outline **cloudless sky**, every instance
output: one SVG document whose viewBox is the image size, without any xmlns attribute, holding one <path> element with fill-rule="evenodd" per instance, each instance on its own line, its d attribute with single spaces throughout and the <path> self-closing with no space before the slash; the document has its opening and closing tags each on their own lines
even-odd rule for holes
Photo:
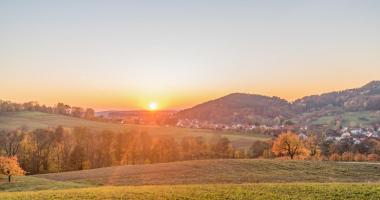
<svg viewBox="0 0 380 200">
<path fill-rule="evenodd" d="M 36 1 L 0 0 L 0 99 L 22 102 L 32 100 L 51 105 L 61 101 L 73 105 L 93 107 L 97 109 L 131 109 L 146 108 L 150 101 L 156 101 L 161 109 L 189 107 L 206 100 L 219 97 L 234 92 L 242 92 L 276 96 L 291 100 L 307 95 L 358 87 L 372 80 L 380 80 L 380 1 L 355 0 L 281 1 L 244 1 L 200 0 L 146 1 L 142 0 L 130 1 L 79 1 Z"/>
</svg>

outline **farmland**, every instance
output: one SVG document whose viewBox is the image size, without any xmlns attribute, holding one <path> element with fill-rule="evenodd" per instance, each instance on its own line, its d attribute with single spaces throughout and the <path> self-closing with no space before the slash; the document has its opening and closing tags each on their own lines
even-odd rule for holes
<svg viewBox="0 0 380 200">
<path fill-rule="evenodd" d="M 137 186 L 101 187 L 77 189 L 55 190 L 57 191 L 48 190 L 33 192 L 20 192 L 14 193 L 10 192 L 0 193 L 0 198 L 5 200 L 28 199 L 90 199 L 94 200 L 101 199 L 139 199 L 143 200 L 150 199 L 237 199 L 329 199 L 377 199 L 380 195 L 380 185 L 372 184 L 311 184 L 297 183 L 295 184 L 226 184 L 212 185 L 208 184 L 204 185 L 156 186 Z"/>
<path fill-rule="evenodd" d="M 206 138 L 210 138 L 215 134 L 221 134 L 229 138 L 233 146 L 240 148 L 247 148 L 256 140 L 265 140 L 270 139 L 263 135 L 253 135 L 247 136 L 232 132 L 222 132 L 210 130 L 198 129 L 188 129 L 184 128 L 170 127 L 147 125 L 126 125 L 93 121 L 83 119 L 60 115 L 37 112 L 10 112 L 8 113 L 4 112 L 0 114 L 0 129 L 16 129 L 24 126 L 29 129 L 44 128 L 54 128 L 61 125 L 66 128 L 72 128 L 81 126 L 89 129 L 93 132 L 99 132 L 105 130 L 110 130 L 116 132 L 126 130 L 146 132 L 152 135 L 171 135 L 178 139 L 179 139 L 185 136 L 202 136 Z"/>
<path fill-rule="evenodd" d="M 341 119 L 342 121 L 342 126 L 347 127 L 353 127 L 357 126 L 370 127 L 371 124 L 376 123 L 379 121 L 379 112 L 365 111 L 361 111 L 359 112 L 345 112 L 341 114 L 337 115 L 338 114 L 332 115 L 319 117 L 312 120 L 311 120 L 310 124 L 315 125 L 329 125 L 330 127 L 334 127 L 337 119 Z"/>
<path fill-rule="evenodd" d="M 100 185 L 144 185 L 187 184 L 222 183 L 254 183 L 293 182 L 380 182 L 380 165 L 374 164 L 349 163 L 331 162 L 270 160 L 260 159 L 221 159 L 219 160 L 209 160 L 187 161 L 146 165 L 134 165 L 103 168 L 89 170 L 47 174 L 36 175 L 36 177 L 49 179 L 59 181 L 71 181 L 81 183 L 86 183 L 90 182 Z"/>
<path fill-rule="evenodd" d="M 10 184 L 6 183 L 0 183 L 0 199 L 253 199 L 377 199 L 380 195 L 380 176 L 379 172 L 380 166 L 375 163 L 351 163 L 271 160 L 257 160 L 237 159 L 235 160 L 212 160 L 188 161 L 147 165 L 123 166 L 80 171 L 21 177 L 15 177 L 14 182 Z"/>
<path fill-rule="evenodd" d="M 380 165 L 376 163 L 354 163 L 309 161 L 257 160 L 240 159 L 228 160 L 209 160 L 187 161 L 146 165 L 123 166 L 68 172 L 21 177 L 14 177 L 13 183 L 6 183 L 6 179 L 0 177 L 0 199 L 143 199 L 272 199 L 377 199 L 380 195 L 380 176 L 379 171 Z"/>
</svg>

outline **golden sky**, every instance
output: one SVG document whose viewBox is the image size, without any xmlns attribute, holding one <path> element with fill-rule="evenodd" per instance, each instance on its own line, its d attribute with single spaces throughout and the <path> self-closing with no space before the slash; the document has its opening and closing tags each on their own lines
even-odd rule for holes
<svg viewBox="0 0 380 200">
<path fill-rule="evenodd" d="M 102 110 L 111 109 L 146 109 L 150 102 L 158 102 L 158 109 L 181 109 L 234 92 L 252 93 L 280 97 L 291 100 L 307 95 L 359 87 L 372 80 L 380 80 L 380 3 L 376 1 L 294 1 L 290 2 L 268 1 L 162 1 L 139 1 L 135 2 L 119 1 L 64 1 L 60 2 L 44 1 L 30 2 L 0 1 L 0 99 L 22 102 L 34 100 L 44 104 L 52 105 L 59 102 Z"/>
</svg>

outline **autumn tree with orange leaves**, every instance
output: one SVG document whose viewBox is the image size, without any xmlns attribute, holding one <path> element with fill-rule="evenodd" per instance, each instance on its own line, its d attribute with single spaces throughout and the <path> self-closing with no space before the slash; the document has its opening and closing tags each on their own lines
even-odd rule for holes
<svg viewBox="0 0 380 200">
<path fill-rule="evenodd" d="M 25 175 L 25 171 L 20 167 L 18 161 L 16 157 L 0 157 L 0 174 L 2 174 L 8 176 L 8 182 L 11 182 L 11 177 L 14 176 L 21 176 Z"/>
<path fill-rule="evenodd" d="M 272 148 L 273 153 L 275 153 L 275 155 L 286 155 L 290 157 L 293 160 L 295 156 L 300 155 L 306 154 L 306 149 L 304 145 L 302 140 L 295 134 L 291 132 L 286 132 L 288 133 L 283 133 L 279 135 L 277 139 L 274 142 Z"/>
</svg>

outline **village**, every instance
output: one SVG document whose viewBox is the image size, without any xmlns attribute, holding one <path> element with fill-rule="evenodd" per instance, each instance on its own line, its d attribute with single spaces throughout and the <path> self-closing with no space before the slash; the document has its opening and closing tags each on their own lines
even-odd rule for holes
<svg viewBox="0 0 380 200">
<path fill-rule="evenodd" d="M 289 130 L 297 132 L 300 138 L 307 139 L 309 134 L 312 133 L 318 132 L 323 135 L 325 141 L 338 142 L 345 139 L 351 139 L 355 144 L 359 144 L 363 141 L 369 138 L 376 138 L 380 139 L 380 127 L 341 127 L 337 129 L 330 129 L 322 128 L 318 127 L 318 131 L 316 126 L 299 126 L 291 123 L 282 125 L 271 125 L 249 124 L 236 123 L 230 125 L 218 123 L 213 123 L 205 121 L 193 120 L 186 119 L 184 120 L 178 120 L 176 127 L 185 128 L 201 129 L 205 129 L 225 131 L 238 132 L 244 134 L 256 133 L 261 134 L 265 134 L 274 137 L 281 133 Z"/>
</svg>

